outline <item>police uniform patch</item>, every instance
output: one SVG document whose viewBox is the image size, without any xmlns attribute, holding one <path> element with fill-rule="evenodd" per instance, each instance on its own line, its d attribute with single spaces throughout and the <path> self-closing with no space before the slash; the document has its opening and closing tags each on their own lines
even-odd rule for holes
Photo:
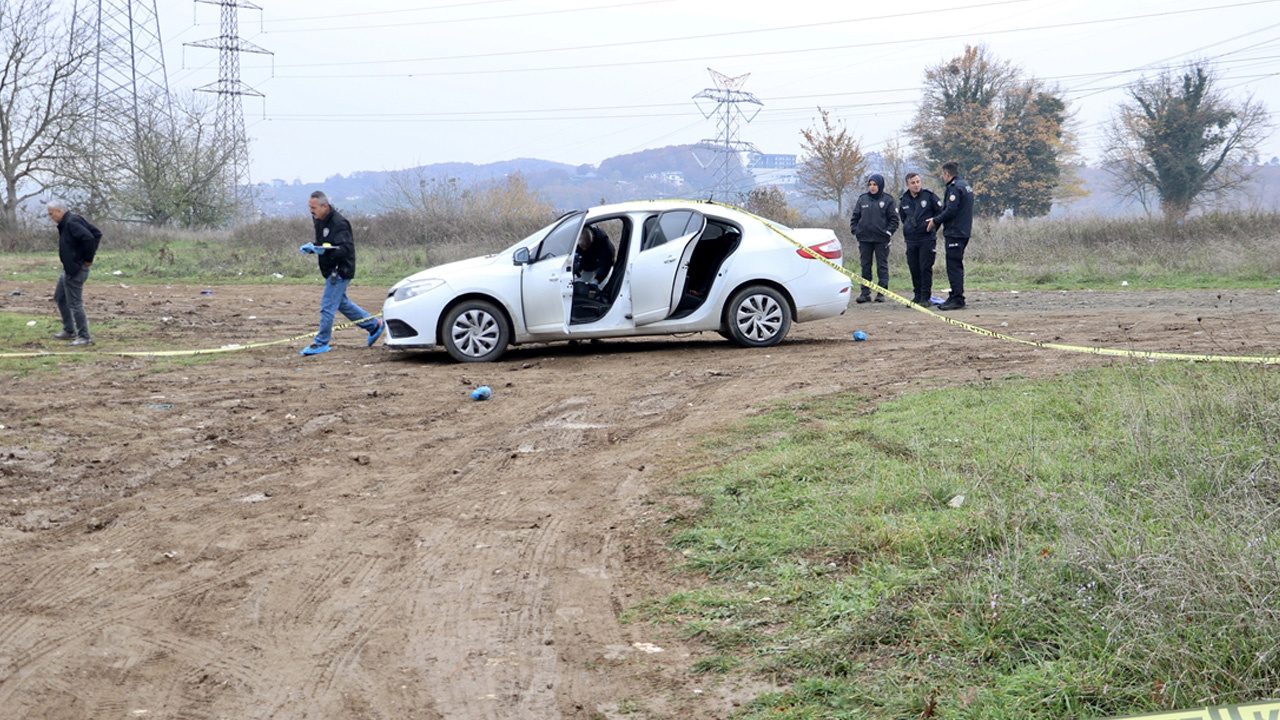
<svg viewBox="0 0 1280 720">
<path fill-rule="evenodd" d="M 927 201 L 922 199 L 920 202 L 922 208 L 927 207 Z"/>
<path fill-rule="evenodd" d="M 954 201 L 958 198 L 955 197 L 957 196 L 953 194 L 949 196 L 949 201 Z"/>
<path fill-rule="evenodd" d="M 328 236 L 330 231 L 329 228 L 324 228 L 322 232 L 322 237 L 326 237 Z"/>
<path fill-rule="evenodd" d="M 879 207 L 882 208 L 885 206 L 885 202 L 884 201 L 880 201 L 879 203 Z"/>
</svg>

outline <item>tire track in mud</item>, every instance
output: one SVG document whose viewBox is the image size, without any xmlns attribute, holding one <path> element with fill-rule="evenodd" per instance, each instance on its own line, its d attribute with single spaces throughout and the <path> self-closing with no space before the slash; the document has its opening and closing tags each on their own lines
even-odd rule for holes
<svg viewBox="0 0 1280 720">
<path fill-rule="evenodd" d="M 661 628 L 618 623 L 633 588 L 670 589 L 678 582 L 653 571 L 639 579 L 631 567 L 662 568 L 661 551 L 633 567 L 620 548 L 638 532 L 640 501 L 680 468 L 680 445 L 786 398 L 846 390 L 875 399 L 918 387 L 965 383 L 986 376 L 1050 374 L 1103 361 L 1005 346 L 919 321 L 911 310 L 879 307 L 841 319 L 800 327 L 782 348 L 746 352 L 701 339 L 618 341 L 583 350 L 549 345 L 514 349 L 508 360 L 482 367 L 452 365 L 433 355 L 402 355 L 339 344 L 331 354 L 301 361 L 291 349 L 224 357 L 192 365 L 109 361 L 16 380 L 0 412 L 42 421 L 3 440 L 24 454 L 0 462 L 0 499 L 23 510 L 68 512 L 68 519 L 19 531 L 0 520 L 0 707 L 54 720 L 126 716 L 142 708 L 153 718 L 580 718 L 610 716 L 625 698 L 639 698 L 653 717 L 722 718 L 729 711 L 688 689 L 714 680 L 684 672 L 700 651 Z M 1040 309 L 982 307 L 980 322 L 1080 342 L 1085 310 L 1049 309 L 1057 298 L 1042 298 Z M 1151 347 L 1175 338 L 1194 351 L 1183 322 L 1159 323 L 1160 310 L 1124 311 L 1093 319 L 1093 333 Z M 301 328 L 313 324 L 312 304 L 299 302 L 279 314 Z M 210 317 L 206 337 L 243 332 L 245 322 Z M 282 309 L 298 289 L 253 289 Z M 465 392 L 480 382 L 495 388 L 493 400 L 473 404 Z M 20 447 L 40 434 L 48 445 L 45 457 Z M 872 342 L 847 342 L 853 328 L 868 329 Z M 172 404 L 176 410 L 143 411 L 147 404 Z M 637 642 L 654 642 L 663 652 L 646 653 Z M 1280 342 L 1259 336 L 1259 349 Z"/>
</svg>

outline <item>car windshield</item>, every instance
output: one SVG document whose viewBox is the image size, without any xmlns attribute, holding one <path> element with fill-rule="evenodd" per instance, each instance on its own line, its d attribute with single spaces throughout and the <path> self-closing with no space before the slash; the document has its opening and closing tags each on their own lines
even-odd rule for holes
<svg viewBox="0 0 1280 720">
<path fill-rule="evenodd" d="M 553 222 L 517 242 L 502 252 L 505 253 L 512 253 L 516 250 L 523 247 L 529 249 L 531 253 L 535 247 L 555 228 L 569 216 L 586 214 L 582 211 L 574 211 L 560 216 Z"/>
</svg>

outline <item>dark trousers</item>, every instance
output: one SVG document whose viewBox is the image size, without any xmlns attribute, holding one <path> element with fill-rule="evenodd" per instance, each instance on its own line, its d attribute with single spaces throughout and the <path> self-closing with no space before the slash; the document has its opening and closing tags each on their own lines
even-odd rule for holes
<svg viewBox="0 0 1280 720">
<path fill-rule="evenodd" d="M 932 294 L 933 267 L 936 256 L 936 236 L 927 236 L 922 238 L 910 238 L 906 240 L 906 257 L 912 280 L 914 299 L 927 303 Z"/>
<path fill-rule="evenodd" d="M 91 339 L 88 323 L 83 301 L 83 288 L 90 271 L 89 267 L 81 266 L 80 270 L 73 275 L 69 275 L 64 271 L 60 276 L 55 289 L 54 298 L 60 312 L 64 332 L 83 339 Z"/>
<path fill-rule="evenodd" d="M 872 262 L 874 257 L 878 279 L 878 285 L 883 288 L 888 289 L 888 265 L 889 243 L 872 243 L 859 241 L 862 278 L 868 281 L 872 281 Z M 864 285 L 860 293 L 865 296 L 870 295 L 870 290 Z"/>
<path fill-rule="evenodd" d="M 950 294 L 949 299 L 956 299 L 964 302 L 964 266 L 963 257 L 969 238 L 960 238 L 944 237 L 947 276 L 950 284 Z"/>
</svg>

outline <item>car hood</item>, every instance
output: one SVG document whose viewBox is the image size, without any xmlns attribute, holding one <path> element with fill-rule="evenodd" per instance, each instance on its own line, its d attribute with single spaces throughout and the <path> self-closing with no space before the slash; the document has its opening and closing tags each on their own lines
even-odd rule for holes
<svg viewBox="0 0 1280 720">
<path fill-rule="evenodd" d="M 495 264 L 500 260 L 506 258 L 509 263 L 509 253 L 497 253 L 453 262 L 425 269 L 406 278 L 395 284 L 393 288 L 422 279 L 433 278 L 448 280 L 461 273 L 470 273 L 479 268 Z"/>
</svg>

